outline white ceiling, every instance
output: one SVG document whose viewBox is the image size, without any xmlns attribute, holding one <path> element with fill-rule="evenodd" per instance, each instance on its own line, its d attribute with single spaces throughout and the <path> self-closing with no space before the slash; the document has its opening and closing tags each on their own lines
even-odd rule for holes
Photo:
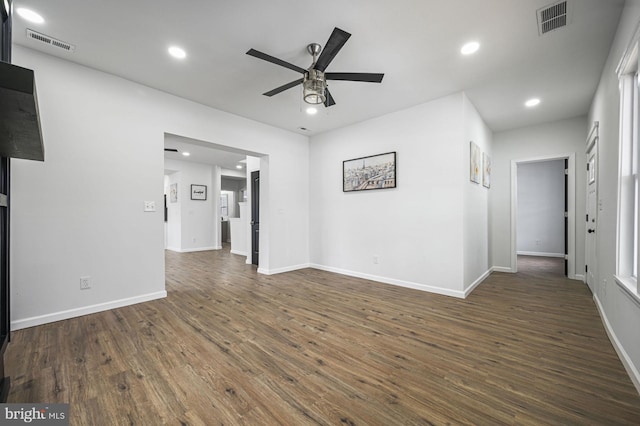
<svg viewBox="0 0 640 426">
<path fill-rule="evenodd" d="M 554 2 L 549 0 L 325 0 L 321 2 L 297 0 L 192 0 L 180 3 L 172 0 L 16 0 L 13 7 L 29 7 L 44 16 L 45 24 L 29 24 L 16 15 L 13 24 L 14 42 L 229 112 L 292 131 L 312 135 L 416 105 L 464 89 L 491 129 L 498 131 L 586 114 L 611 44 L 624 0 L 569 0 L 572 20 L 566 28 L 538 36 L 536 10 Z M 311 60 L 305 49 L 309 42 L 324 44 L 335 26 L 353 34 L 326 71 L 340 72 L 385 72 L 383 84 L 334 81 L 329 84 L 337 104 L 312 117 L 304 113 L 300 87 L 269 98 L 261 94 L 298 78 L 300 74 L 244 54 L 251 47 L 307 69 Z M 26 39 L 26 27 L 77 46 L 72 54 Z M 482 48 L 473 56 L 461 56 L 460 47 L 469 40 L 479 40 Z M 167 47 L 174 43 L 186 49 L 188 57 L 181 62 L 167 55 Z M 543 101 L 536 109 L 525 109 L 523 102 L 534 95 Z"/>
<path fill-rule="evenodd" d="M 170 134 L 165 134 L 165 148 L 170 148 L 177 149 L 179 152 L 169 152 L 165 151 L 164 155 L 165 159 L 170 159 L 184 161 L 218 165 L 223 169 L 227 169 L 246 174 L 246 161 L 247 153 L 234 150 L 228 147 L 215 146 L 210 143 L 198 141 L 192 139 Z M 188 152 L 190 156 L 184 156 L 184 152 Z M 241 165 L 241 169 L 236 168 Z"/>
</svg>

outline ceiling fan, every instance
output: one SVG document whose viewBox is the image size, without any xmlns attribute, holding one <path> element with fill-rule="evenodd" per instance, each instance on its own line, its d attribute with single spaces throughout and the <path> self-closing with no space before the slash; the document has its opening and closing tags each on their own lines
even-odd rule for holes
<svg viewBox="0 0 640 426">
<path fill-rule="evenodd" d="M 318 43 L 312 43 L 307 46 L 307 50 L 314 60 L 308 70 L 251 48 L 246 54 L 301 73 L 303 77 L 262 94 L 270 97 L 301 84 L 303 85 L 303 98 L 306 103 L 313 104 L 319 104 L 323 103 L 326 108 L 336 104 L 327 86 L 327 80 L 357 81 L 362 82 L 381 83 L 385 74 L 377 73 L 324 72 L 328 66 L 352 34 L 335 27 L 323 50 Z"/>
</svg>

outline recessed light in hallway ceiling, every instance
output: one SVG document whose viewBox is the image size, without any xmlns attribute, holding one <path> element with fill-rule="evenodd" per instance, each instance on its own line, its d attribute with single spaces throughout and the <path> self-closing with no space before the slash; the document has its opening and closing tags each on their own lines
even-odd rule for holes
<svg viewBox="0 0 640 426">
<path fill-rule="evenodd" d="M 179 47 L 175 46 L 170 46 L 168 49 L 169 54 L 173 57 L 178 59 L 182 59 L 186 58 L 186 51 L 183 49 Z"/>
<path fill-rule="evenodd" d="M 474 41 L 473 42 L 465 43 L 467 44 L 463 45 L 460 51 L 463 55 L 469 55 L 474 53 L 478 51 L 480 46 L 479 42 Z"/>
<path fill-rule="evenodd" d="M 17 12 L 19 16 L 28 21 L 36 24 L 40 24 L 44 23 L 44 18 L 39 14 L 29 9 L 23 8 L 17 8 L 16 12 Z"/>
<path fill-rule="evenodd" d="M 541 103 L 540 99 L 536 98 L 531 98 L 533 99 L 530 99 L 525 102 L 525 106 L 530 107 L 534 107 Z"/>
</svg>

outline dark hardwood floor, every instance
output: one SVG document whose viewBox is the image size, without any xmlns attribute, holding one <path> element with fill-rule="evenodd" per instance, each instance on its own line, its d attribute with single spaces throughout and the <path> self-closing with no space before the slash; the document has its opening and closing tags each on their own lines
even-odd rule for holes
<svg viewBox="0 0 640 426">
<path fill-rule="evenodd" d="M 168 298 L 14 332 L 6 358 L 13 385 L 8 402 L 70 402 L 72 425 L 316 425 L 419 425 L 472 424 L 477 425 L 640 424 L 640 399 L 608 339 L 589 292 L 584 283 L 525 268 L 518 274 L 494 273 L 465 300 L 421 292 L 310 269 L 272 276 L 260 275 L 241 258 L 225 250 L 185 254 L 166 252 Z"/>
</svg>

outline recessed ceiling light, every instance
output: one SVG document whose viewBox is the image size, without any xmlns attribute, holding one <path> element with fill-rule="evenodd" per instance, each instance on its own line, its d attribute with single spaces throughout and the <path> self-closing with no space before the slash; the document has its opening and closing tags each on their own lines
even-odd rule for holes
<svg viewBox="0 0 640 426">
<path fill-rule="evenodd" d="M 33 23 L 40 24 L 44 23 L 44 19 L 42 16 L 35 12 L 29 9 L 23 8 L 17 8 L 17 13 L 23 18 L 28 21 Z"/>
<path fill-rule="evenodd" d="M 480 45 L 479 43 L 474 41 L 475 42 L 470 42 L 465 44 L 461 49 L 460 52 L 465 55 L 468 55 L 474 53 L 479 49 Z"/>
<path fill-rule="evenodd" d="M 529 107 L 533 107 L 538 105 L 541 102 L 540 99 L 536 98 L 531 98 L 533 99 L 530 99 L 525 102 L 525 106 Z"/>
<path fill-rule="evenodd" d="M 244 167 L 240 164 L 239 164 L 237 165 L 236 166 L 237 169 L 241 169 Z"/>
<path fill-rule="evenodd" d="M 182 155 L 185 156 L 190 156 L 190 153 L 188 152 L 183 152 Z"/>
<path fill-rule="evenodd" d="M 181 48 L 176 46 L 172 46 L 168 48 L 168 50 L 169 54 L 174 57 L 178 59 L 184 59 L 186 56 L 186 51 Z"/>
<path fill-rule="evenodd" d="M 317 108 L 313 107 L 309 107 L 306 109 L 306 113 L 310 115 L 314 115 L 318 112 Z"/>
</svg>

